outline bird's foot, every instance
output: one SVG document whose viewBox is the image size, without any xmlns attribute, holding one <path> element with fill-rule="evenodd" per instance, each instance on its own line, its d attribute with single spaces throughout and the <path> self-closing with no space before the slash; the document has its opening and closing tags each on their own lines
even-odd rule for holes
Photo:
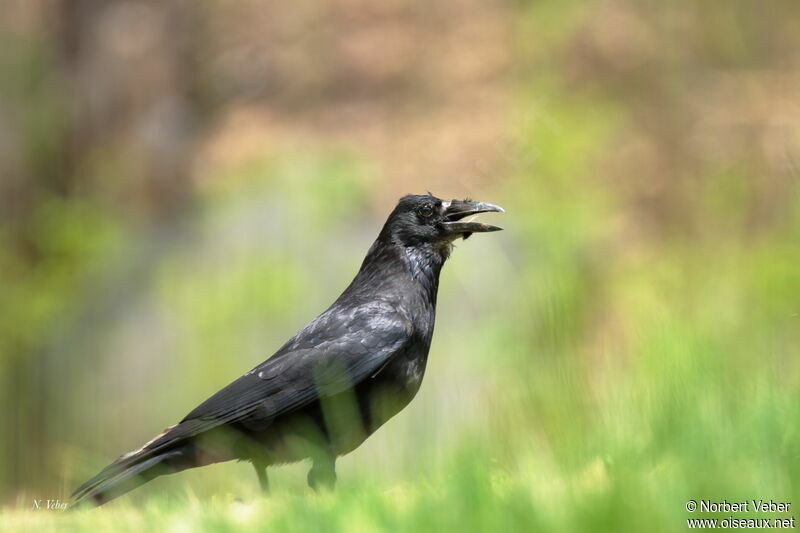
<svg viewBox="0 0 800 533">
<path fill-rule="evenodd" d="M 334 464 L 326 462 L 324 463 L 318 463 L 316 461 L 309 471 L 307 480 L 310 488 L 317 492 L 323 489 L 332 490 L 335 486 L 336 480 L 337 478 Z"/>
</svg>

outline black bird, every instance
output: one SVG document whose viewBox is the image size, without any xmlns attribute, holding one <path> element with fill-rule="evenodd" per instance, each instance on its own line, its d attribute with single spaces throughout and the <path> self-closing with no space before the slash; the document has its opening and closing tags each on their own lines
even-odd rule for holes
<svg viewBox="0 0 800 533">
<path fill-rule="evenodd" d="M 500 227 L 462 220 L 477 213 L 504 211 L 496 205 L 466 200 L 444 201 L 430 195 L 408 195 L 401 199 L 368 252 L 354 280 L 327 310 L 302 329 L 271 357 L 225 387 L 188 414 L 180 423 L 170 427 L 136 450 L 123 455 L 73 492 L 73 503 L 102 504 L 158 476 L 232 459 L 252 461 L 263 490 L 268 490 L 267 466 L 310 458 L 313 462 L 307 482 L 314 489 L 335 484 L 335 459 L 348 453 L 410 402 L 421 385 L 432 337 L 440 272 L 457 238 L 467 239 L 472 233 L 498 231 Z"/>
</svg>

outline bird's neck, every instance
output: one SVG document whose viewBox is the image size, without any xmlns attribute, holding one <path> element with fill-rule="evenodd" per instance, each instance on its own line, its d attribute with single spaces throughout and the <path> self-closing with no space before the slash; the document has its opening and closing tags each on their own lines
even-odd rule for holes
<svg viewBox="0 0 800 533">
<path fill-rule="evenodd" d="M 369 285 L 378 290 L 384 289 L 389 293 L 396 292 L 391 289 L 399 286 L 401 295 L 412 296 L 409 292 L 416 292 L 427 300 L 435 309 L 440 273 L 447 256 L 443 251 L 431 245 L 425 244 L 407 247 L 393 243 L 386 243 L 379 240 L 371 247 L 351 287 Z"/>
<path fill-rule="evenodd" d="M 406 267 L 411 276 L 428 295 L 431 300 L 435 305 L 439 282 L 440 273 L 446 258 L 439 250 L 429 245 L 424 246 L 406 247 L 400 247 L 401 258 L 402 256 Z"/>
</svg>

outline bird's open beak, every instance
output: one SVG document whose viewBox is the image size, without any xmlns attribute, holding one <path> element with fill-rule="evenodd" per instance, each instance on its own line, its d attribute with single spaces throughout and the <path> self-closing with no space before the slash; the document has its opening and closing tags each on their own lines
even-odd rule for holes
<svg viewBox="0 0 800 533">
<path fill-rule="evenodd" d="M 496 205 L 484 202 L 465 201 L 453 200 L 446 209 L 445 215 L 447 222 L 442 223 L 449 235 L 461 236 L 465 239 L 469 237 L 472 233 L 500 231 L 502 228 L 495 226 L 478 222 L 468 221 L 462 221 L 464 218 L 481 213 L 490 212 L 505 212 L 504 209 Z"/>
</svg>

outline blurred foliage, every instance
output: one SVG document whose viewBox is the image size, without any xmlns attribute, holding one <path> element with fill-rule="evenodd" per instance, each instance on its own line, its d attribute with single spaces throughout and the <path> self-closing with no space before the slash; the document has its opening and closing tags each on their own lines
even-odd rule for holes
<svg viewBox="0 0 800 533">
<path fill-rule="evenodd" d="M 13 3 L 0 33 L 0 420 L 0 498 L 16 507 L 0 513 L 0 528 L 145 530 L 465 530 L 655 531 L 685 528 L 687 499 L 771 499 L 799 504 L 800 450 L 800 115 L 795 100 L 800 91 L 800 17 L 795 3 L 606 1 L 584 2 L 338 2 L 312 6 L 246 1 L 230 3 L 66 0 L 48 3 Z M 64 515 L 30 510 L 32 498 L 66 498 L 71 488 L 125 450 L 133 449 L 271 352 L 334 299 L 351 278 L 397 196 L 429 189 L 440 196 L 470 196 L 505 206 L 504 231 L 460 244 L 443 274 L 436 331 L 426 382 L 413 404 L 340 464 L 341 487 L 335 494 L 311 495 L 305 488 L 304 464 L 273 469 L 274 496 L 261 502 L 250 467 L 228 463 L 157 480 L 99 512 Z"/>
</svg>

